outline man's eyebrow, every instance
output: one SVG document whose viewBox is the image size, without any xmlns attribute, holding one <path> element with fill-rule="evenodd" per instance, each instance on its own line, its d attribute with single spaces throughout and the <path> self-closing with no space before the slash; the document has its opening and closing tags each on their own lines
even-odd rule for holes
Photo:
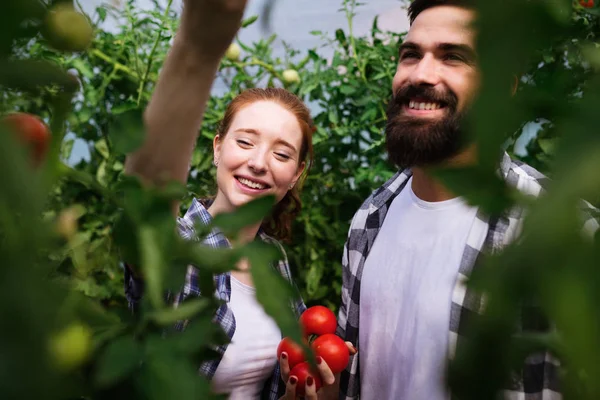
<svg viewBox="0 0 600 400">
<path fill-rule="evenodd" d="M 446 52 L 451 51 L 457 51 L 463 54 L 471 60 L 476 60 L 477 56 L 475 51 L 470 45 L 459 43 L 441 43 L 436 46 L 436 49 L 441 50 Z M 420 50 L 421 46 L 413 42 L 408 41 L 401 44 L 399 48 L 399 54 L 406 50 Z"/>
<path fill-rule="evenodd" d="M 470 45 L 457 43 L 442 43 L 438 45 L 438 48 L 444 51 L 457 51 L 463 54 L 472 60 L 476 60 L 477 58 L 476 52 Z"/>
<path fill-rule="evenodd" d="M 401 51 L 408 50 L 417 50 L 421 47 L 416 44 L 417 43 L 411 42 L 403 42 L 399 47 L 399 54 L 403 52 Z"/>
</svg>

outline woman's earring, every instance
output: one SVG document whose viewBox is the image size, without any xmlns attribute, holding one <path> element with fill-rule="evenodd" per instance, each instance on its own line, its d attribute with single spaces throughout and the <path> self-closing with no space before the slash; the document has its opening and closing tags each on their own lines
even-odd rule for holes
<svg viewBox="0 0 600 400">
<path fill-rule="evenodd" d="M 294 186 L 294 184 L 290 184 L 289 186 L 289 190 L 292 190 Z"/>
<path fill-rule="evenodd" d="M 218 161 L 214 159 L 213 160 L 213 165 L 216 167 L 218 167 Z"/>
</svg>

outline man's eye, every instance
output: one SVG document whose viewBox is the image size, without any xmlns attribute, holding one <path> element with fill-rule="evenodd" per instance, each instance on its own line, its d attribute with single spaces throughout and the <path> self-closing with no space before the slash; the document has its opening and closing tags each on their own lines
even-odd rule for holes
<svg viewBox="0 0 600 400">
<path fill-rule="evenodd" d="M 417 52 L 411 51 L 406 51 L 400 55 L 400 59 L 402 60 L 407 59 L 414 59 L 419 57 L 419 55 Z"/>
<path fill-rule="evenodd" d="M 461 55 L 450 53 L 451 54 L 447 54 L 445 58 L 450 61 L 464 61 L 464 59 Z"/>
</svg>

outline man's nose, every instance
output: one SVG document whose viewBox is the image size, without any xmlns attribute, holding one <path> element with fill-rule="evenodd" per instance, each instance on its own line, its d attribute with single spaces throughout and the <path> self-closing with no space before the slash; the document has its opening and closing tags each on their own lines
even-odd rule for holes
<svg viewBox="0 0 600 400">
<path fill-rule="evenodd" d="M 410 78 L 411 82 L 414 86 L 434 86 L 438 84 L 440 80 L 439 66 L 437 61 L 431 54 L 426 54 L 419 62 L 415 67 L 411 74 Z"/>
</svg>

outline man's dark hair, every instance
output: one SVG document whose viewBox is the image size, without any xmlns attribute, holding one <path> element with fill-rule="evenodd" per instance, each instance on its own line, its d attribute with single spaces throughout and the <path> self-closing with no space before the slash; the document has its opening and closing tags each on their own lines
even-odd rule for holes
<svg viewBox="0 0 600 400">
<path fill-rule="evenodd" d="M 419 14 L 425 10 L 437 6 L 455 6 L 470 9 L 475 9 L 475 0 L 413 0 L 408 9 L 408 15 L 411 25 Z"/>
</svg>

